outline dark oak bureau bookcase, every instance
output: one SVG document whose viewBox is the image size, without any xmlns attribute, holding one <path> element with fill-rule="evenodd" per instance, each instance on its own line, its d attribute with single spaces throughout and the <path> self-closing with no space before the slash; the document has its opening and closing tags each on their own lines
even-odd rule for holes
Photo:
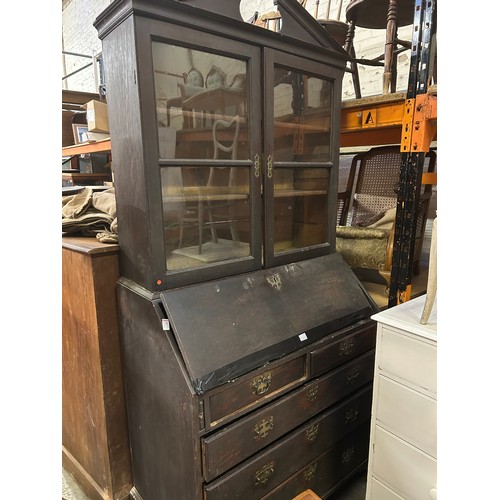
<svg viewBox="0 0 500 500">
<path fill-rule="evenodd" d="M 326 498 L 353 474 L 367 466 L 375 329 L 371 318 L 377 307 L 335 248 L 341 85 L 347 54 L 295 0 L 278 0 L 283 26 L 278 34 L 242 21 L 238 1 L 115 0 L 94 22 L 102 41 L 120 241 L 120 278 L 117 286 L 122 351 L 135 499 L 152 500 L 263 498 L 288 499 L 309 488 Z"/>
</svg>

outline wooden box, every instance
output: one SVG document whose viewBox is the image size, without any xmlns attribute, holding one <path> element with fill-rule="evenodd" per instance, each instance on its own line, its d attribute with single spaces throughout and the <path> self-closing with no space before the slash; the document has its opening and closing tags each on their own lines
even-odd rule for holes
<svg viewBox="0 0 500 500">
<path fill-rule="evenodd" d="M 118 246 L 99 243 L 95 238 L 77 237 L 63 237 L 62 257 L 62 459 L 63 465 L 91 499 L 124 500 L 128 498 L 132 485 L 132 478 L 118 327 L 117 306 L 115 290 L 118 277 Z"/>
</svg>

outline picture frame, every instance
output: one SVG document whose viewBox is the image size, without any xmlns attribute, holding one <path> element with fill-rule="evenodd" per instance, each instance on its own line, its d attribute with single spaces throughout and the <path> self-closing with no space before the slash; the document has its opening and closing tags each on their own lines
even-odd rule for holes
<svg viewBox="0 0 500 500">
<path fill-rule="evenodd" d="M 87 141 L 86 140 L 84 136 L 88 131 L 88 126 L 85 124 L 72 124 L 73 133 L 74 141 L 75 144 L 79 144 Z"/>
</svg>

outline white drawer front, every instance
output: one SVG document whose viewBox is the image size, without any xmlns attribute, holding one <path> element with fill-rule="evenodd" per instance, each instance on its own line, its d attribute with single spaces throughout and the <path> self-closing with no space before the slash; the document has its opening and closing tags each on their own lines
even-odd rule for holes
<svg viewBox="0 0 500 500">
<path fill-rule="evenodd" d="M 376 416 L 377 423 L 394 434 L 437 459 L 437 436 L 436 432 L 437 412 L 437 405 L 436 400 L 385 377 L 379 376 Z"/>
<path fill-rule="evenodd" d="M 384 327 L 378 340 L 379 341 L 378 368 L 387 375 L 393 375 L 402 381 L 414 386 L 417 388 L 421 388 L 435 395 L 437 391 L 436 384 L 436 345 L 418 340 L 414 338 L 399 334 Z"/>
<path fill-rule="evenodd" d="M 437 485 L 437 464 L 436 460 L 377 426 L 375 430 L 373 462 L 373 475 L 390 486 L 394 491 L 404 498 L 415 500 L 430 500 L 429 492 Z"/>
<path fill-rule="evenodd" d="M 371 490 L 369 498 L 366 500 L 404 500 L 403 498 L 395 493 L 384 485 L 379 482 L 375 479 L 372 479 L 371 484 Z"/>
</svg>

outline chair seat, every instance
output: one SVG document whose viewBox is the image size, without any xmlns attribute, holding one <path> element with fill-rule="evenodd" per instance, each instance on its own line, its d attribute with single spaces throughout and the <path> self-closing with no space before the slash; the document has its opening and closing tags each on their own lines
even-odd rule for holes
<svg viewBox="0 0 500 500">
<path fill-rule="evenodd" d="M 336 251 L 341 254 L 344 259 L 349 266 L 354 269 L 377 269 L 379 272 L 384 270 L 386 263 L 387 248 L 390 231 L 386 230 L 362 228 L 338 228 L 337 227 Z M 352 231 L 342 231 L 346 229 Z"/>
<path fill-rule="evenodd" d="M 386 29 L 387 25 L 387 20 L 389 0 L 353 0 L 347 5 L 345 14 L 348 23 L 354 21 L 357 27 L 372 29 Z M 413 0 L 397 0 L 397 27 L 407 26 L 413 24 L 415 4 Z"/>
<path fill-rule="evenodd" d="M 330 35 L 342 48 L 345 43 L 348 30 L 348 24 L 344 22 L 338 20 L 328 19 L 317 19 L 318 22 Z"/>
</svg>

